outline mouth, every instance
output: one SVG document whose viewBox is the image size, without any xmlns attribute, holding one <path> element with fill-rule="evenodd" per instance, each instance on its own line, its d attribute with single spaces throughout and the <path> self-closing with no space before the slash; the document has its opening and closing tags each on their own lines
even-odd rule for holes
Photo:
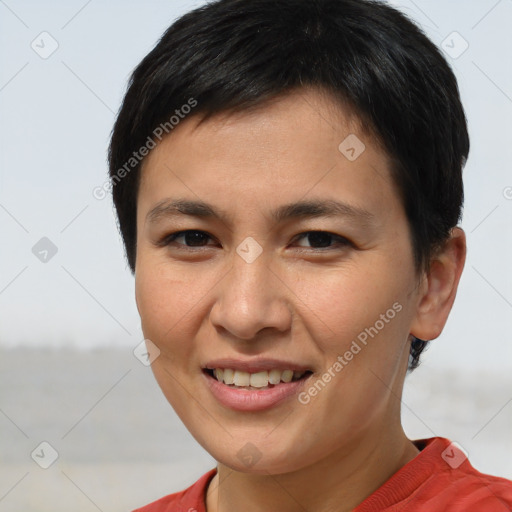
<svg viewBox="0 0 512 512">
<path fill-rule="evenodd" d="M 252 391 L 261 391 L 268 390 L 283 384 L 294 383 L 308 378 L 313 372 L 309 370 L 274 369 L 258 371 L 253 373 L 239 369 L 215 367 L 217 368 L 203 368 L 203 372 L 209 377 L 226 386 L 233 389 Z"/>
<path fill-rule="evenodd" d="M 220 405 L 229 409 L 242 412 L 259 412 L 270 409 L 293 404 L 292 400 L 297 400 L 300 393 L 307 385 L 308 380 L 314 375 L 314 370 L 299 363 L 280 359 L 262 358 L 254 358 L 250 360 L 245 360 L 237 358 L 221 358 L 204 363 L 201 368 L 204 382 L 212 395 Z"/>
</svg>

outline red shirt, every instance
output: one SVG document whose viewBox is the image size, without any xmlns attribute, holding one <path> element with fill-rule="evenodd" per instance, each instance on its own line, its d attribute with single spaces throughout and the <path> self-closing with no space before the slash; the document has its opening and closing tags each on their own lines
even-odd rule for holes
<svg viewBox="0 0 512 512">
<path fill-rule="evenodd" d="M 464 453 L 447 439 L 438 437 L 413 442 L 421 452 L 417 456 L 398 471 L 385 483 L 355 508 L 353 512 L 397 512 L 401 511 L 426 512 L 512 512 L 512 481 L 480 473 L 472 467 Z M 205 503 L 206 490 L 210 481 L 216 473 L 216 469 L 212 469 L 187 489 L 165 497 L 133 512 L 206 512 Z"/>
</svg>

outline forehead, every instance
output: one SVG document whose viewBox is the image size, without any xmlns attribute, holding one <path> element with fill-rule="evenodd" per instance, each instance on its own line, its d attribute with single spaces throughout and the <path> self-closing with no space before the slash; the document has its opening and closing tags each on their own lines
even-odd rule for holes
<svg viewBox="0 0 512 512">
<path fill-rule="evenodd" d="M 143 164 L 139 194 L 140 208 L 147 209 L 173 191 L 203 199 L 214 197 L 228 199 L 234 206 L 241 197 L 247 203 L 257 199 L 260 206 L 264 203 L 289 202 L 312 193 L 344 193 L 357 202 L 364 195 L 380 204 L 396 199 L 389 166 L 389 158 L 373 135 L 363 128 L 359 120 L 350 109 L 317 90 L 305 89 L 291 93 L 249 110 L 217 114 L 204 121 L 197 114 L 184 119 L 146 158 Z"/>
</svg>

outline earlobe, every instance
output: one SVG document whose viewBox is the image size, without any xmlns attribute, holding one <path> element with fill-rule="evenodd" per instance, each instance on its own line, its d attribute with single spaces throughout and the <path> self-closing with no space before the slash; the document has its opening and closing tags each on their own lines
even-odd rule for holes
<svg viewBox="0 0 512 512">
<path fill-rule="evenodd" d="M 466 255 L 466 240 L 464 231 L 459 226 L 452 229 L 450 237 L 436 253 L 433 257 L 428 272 L 424 275 L 419 294 L 416 315 L 411 326 L 411 334 L 423 340 L 431 340 L 437 338 L 441 333 L 453 305 L 464 264 Z"/>
</svg>

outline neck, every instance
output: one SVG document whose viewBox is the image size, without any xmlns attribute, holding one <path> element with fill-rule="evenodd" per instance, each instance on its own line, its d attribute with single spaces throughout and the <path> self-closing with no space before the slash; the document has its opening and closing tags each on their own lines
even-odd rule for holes
<svg viewBox="0 0 512 512">
<path fill-rule="evenodd" d="M 278 475 L 241 473 L 219 463 L 217 474 L 210 484 L 206 501 L 207 512 L 233 512 L 243 510 L 247 512 L 259 512 L 277 509 L 281 512 L 295 512 L 299 510 L 314 510 L 318 512 L 347 512 L 352 510 L 377 489 L 397 471 L 416 456 L 420 452 L 406 436 L 400 425 L 392 436 L 383 436 L 381 432 L 365 433 L 364 439 L 355 439 L 350 443 L 351 449 L 337 450 L 313 464 L 293 472 Z"/>
</svg>

